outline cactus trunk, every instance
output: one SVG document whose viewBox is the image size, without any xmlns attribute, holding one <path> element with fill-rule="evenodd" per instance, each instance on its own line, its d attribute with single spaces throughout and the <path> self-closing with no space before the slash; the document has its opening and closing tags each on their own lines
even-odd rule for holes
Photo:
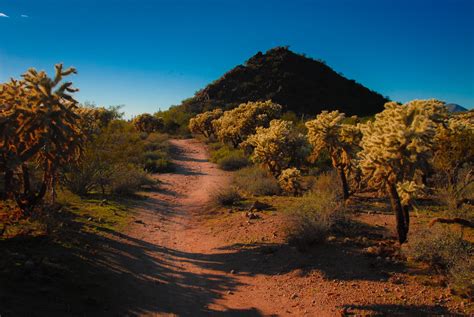
<svg viewBox="0 0 474 317">
<path fill-rule="evenodd" d="M 392 209 L 394 212 L 396 217 L 397 229 L 398 237 L 400 244 L 406 242 L 409 225 L 409 219 L 408 208 L 403 208 L 395 184 L 387 184 L 387 190 L 390 198 Z"/>
</svg>

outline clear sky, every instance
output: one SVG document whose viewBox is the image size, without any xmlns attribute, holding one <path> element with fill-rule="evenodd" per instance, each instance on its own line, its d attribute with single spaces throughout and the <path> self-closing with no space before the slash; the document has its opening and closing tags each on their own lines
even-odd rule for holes
<svg viewBox="0 0 474 317">
<path fill-rule="evenodd" d="M 242 63 L 258 51 L 265 51 L 275 46 L 288 45 L 294 51 L 325 60 L 336 71 L 398 101 L 433 97 L 470 108 L 474 107 L 474 0 L 344 0 L 338 1 L 266 0 L 41 0 L 0 0 L 0 82 L 18 76 L 31 66 L 52 72 L 54 63 L 64 62 L 66 66 L 75 66 L 79 72 L 74 81 L 81 90 L 77 97 L 81 101 L 92 101 L 99 105 L 126 105 L 124 109 L 130 115 L 164 109 L 188 97 L 235 66 Z"/>
</svg>

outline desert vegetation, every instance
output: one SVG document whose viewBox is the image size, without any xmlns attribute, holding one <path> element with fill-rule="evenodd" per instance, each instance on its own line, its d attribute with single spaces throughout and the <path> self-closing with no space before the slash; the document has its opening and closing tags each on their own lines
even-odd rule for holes
<svg viewBox="0 0 474 317">
<path fill-rule="evenodd" d="M 207 140 L 212 156 L 221 160 L 246 157 L 252 164 L 234 173 L 234 187 L 217 195 L 226 207 L 239 208 L 248 200 L 272 197 L 295 196 L 277 209 L 286 215 L 287 242 L 303 250 L 328 240 L 333 241 L 338 234 L 349 235 L 358 230 L 351 210 L 358 209 L 360 200 L 381 199 L 390 207 L 395 219 L 394 231 L 399 244 L 408 244 L 397 256 L 405 261 L 423 263 L 445 277 L 455 293 L 472 296 L 472 283 L 466 283 L 472 263 L 472 199 L 474 191 L 472 158 L 473 117 L 471 112 L 458 114 L 448 113 L 444 103 L 437 100 L 415 100 L 404 104 L 389 102 L 385 104 L 384 110 L 370 118 L 345 117 L 344 113 L 337 111 L 323 111 L 314 118 L 299 118 L 288 114 L 282 119 L 281 110 L 270 101 L 263 103 L 245 103 L 229 111 L 214 110 L 217 119 L 211 120 L 211 111 L 198 119 L 206 118 L 206 126 L 214 129 L 212 133 L 191 129 L 194 133 L 201 133 Z M 428 212 L 426 220 L 436 224 L 417 229 L 410 235 L 410 213 Z M 453 222 L 470 234 L 460 234 Z M 369 254 L 379 249 L 369 249 Z"/>
<path fill-rule="evenodd" d="M 8 251 L 0 265 L 0 277 L 6 277 L 11 270 L 39 280 L 47 279 L 37 266 L 61 267 L 50 263 L 47 256 L 16 256 L 17 238 L 45 237 L 47 245 L 72 262 L 71 256 L 81 259 L 95 257 L 88 245 L 109 239 L 102 253 L 113 244 L 117 251 L 108 260 L 135 248 L 120 259 L 123 271 L 135 259 L 147 258 L 149 266 L 137 275 L 153 276 L 152 288 L 167 284 L 158 281 L 164 276 L 173 282 L 177 273 L 156 266 L 157 258 L 143 254 L 158 252 L 162 258 L 180 257 L 183 270 L 195 270 L 194 284 L 202 283 L 202 270 L 221 270 L 216 276 L 236 275 L 236 270 L 225 266 L 244 261 L 243 270 L 250 275 L 283 273 L 293 260 L 310 262 L 296 267 L 317 267 L 331 276 L 333 267 L 340 268 L 346 256 L 373 271 L 359 269 L 353 280 L 370 274 L 369 283 L 387 283 L 385 270 L 398 271 L 405 279 L 436 276 L 437 286 L 449 287 L 449 293 L 463 303 L 473 298 L 474 156 L 474 112 L 450 113 L 444 103 L 435 99 L 410 101 L 404 104 L 388 101 L 379 112 L 367 117 L 348 116 L 340 110 L 329 108 L 311 116 L 295 112 L 271 100 L 247 101 L 237 104 L 207 105 L 203 112 L 187 110 L 196 100 L 185 100 L 182 106 L 126 119 L 119 106 L 104 107 L 80 103 L 73 97 L 77 90 L 69 80 L 77 71 L 58 64 L 52 77 L 45 72 L 30 69 L 23 76 L 0 85 L 0 241 L 8 244 Z M 226 252 L 205 254 L 178 252 L 172 249 L 185 243 L 197 249 L 215 245 Z M 393 284 L 412 295 L 420 284 L 393 279 Z M 35 241 L 24 252 L 54 252 Z M 128 230 L 147 237 L 147 242 L 122 234 Z M 156 237 L 168 243 L 164 249 L 152 247 Z M 251 263 L 261 261 L 263 267 L 254 271 Z M 170 231 L 180 239 L 168 239 L 165 233 Z M 190 238 L 184 237 L 188 225 L 192 228 Z M 92 269 L 81 261 L 81 272 Z M 142 285 L 128 276 L 126 283 Z M 227 251 L 239 249 L 236 259 Z M 128 239 L 136 246 L 118 244 Z M 330 278 L 324 275 L 319 282 L 326 283 Z M 314 260 L 310 255 L 323 250 Z M 355 265 L 343 269 L 352 273 Z M 235 243 L 222 246 L 222 241 Z M 289 261 L 283 253 L 291 254 Z"/>
<path fill-rule="evenodd" d="M 49 77 L 46 72 L 29 69 L 19 81 L 14 79 L 0 86 L 1 154 L 0 174 L 1 203 L 4 209 L 2 215 L 5 219 L 29 217 L 35 213 L 40 213 L 51 204 L 55 205 L 58 192 L 69 191 L 78 195 L 84 195 L 100 193 L 104 196 L 118 194 L 132 194 L 140 190 L 145 186 L 153 186 L 156 182 L 148 174 L 169 170 L 171 166 L 166 134 L 156 133 L 163 125 L 159 118 L 144 114 L 136 118 L 131 122 L 124 120 L 119 107 L 96 107 L 92 105 L 80 105 L 74 98 L 73 94 L 77 91 L 68 79 L 77 71 L 73 68 L 64 69 L 63 64 L 57 64 L 54 77 Z"/>
</svg>

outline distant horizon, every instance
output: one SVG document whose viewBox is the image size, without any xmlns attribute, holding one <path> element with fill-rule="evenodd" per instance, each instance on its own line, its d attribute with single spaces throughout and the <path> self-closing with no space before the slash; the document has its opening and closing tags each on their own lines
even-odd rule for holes
<svg viewBox="0 0 474 317">
<path fill-rule="evenodd" d="M 449 2 L 421 0 L 415 1 L 402 0 L 398 2 L 369 0 L 358 2 L 343 0 L 334 2 L 298 0 L 290 3 L 278 0 L 271 3 L 249 1 L 188 0 L 174 1 L 164 0 L 116 1 L 71 0 L 66 6 L 57 0 L 25 1 L 0 3 L 0 29 L 4 32 L 0 52 L 0 82 L 18 77 L 30 67 L 53 73 L 55 64 L 63 61 L 65 66 L 75 66 L 79 74 L 70 78 L 80 90 L 76 98 L 81 102 L 92 102 L 100 106 L 123 105 L 128 117 L 145 112 L 151 113 L 177 105 L 259 51 L 264 52 L 276 46 L 288 46 L 296 53 L 323 60 L 337 72 L 395 101 L 404 102 L 414 99 L 434 98 L 470 109 L 474 108 L 474 0 L 454 0 Z"/>
</svg>

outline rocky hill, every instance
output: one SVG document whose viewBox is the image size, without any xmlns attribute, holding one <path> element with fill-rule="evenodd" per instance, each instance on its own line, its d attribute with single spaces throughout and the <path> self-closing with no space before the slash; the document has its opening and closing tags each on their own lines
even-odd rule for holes
<svg viewBox="0 0 474 317">
<path fill-rule="evenodd" d="M 219 107 L 226 109 L 232 108 L 244 102 L 270 99 L 284 106 L 286 110 L 290 110 L 300 114 L 314 115 L 323 110 L 339 109 L 349 115 L 371 115 L 382 110 L 387 99 L 353 80 L 348 79 L 336 72 L 324 63 L 293 52 L 285 47 L 276 47 L 264 53 L 259 52 L 248 60 L 244 65 L 240 65 L 231 70 L 184 102 L 187 111 L 196 113 Z"/>
</svg>

